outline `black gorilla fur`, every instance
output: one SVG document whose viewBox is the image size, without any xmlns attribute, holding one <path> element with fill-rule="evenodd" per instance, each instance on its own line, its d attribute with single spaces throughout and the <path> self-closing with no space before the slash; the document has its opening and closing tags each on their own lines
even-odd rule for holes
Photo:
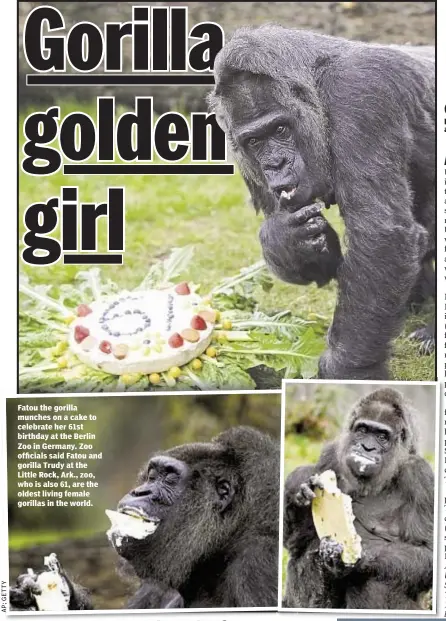
<svg viewBox="0 0 446 621">
<path fill-rule="evenodd" d="M 162 608 L 276 607 L 278 600 L 279 465 L 280 449 L 277 442 L 259 431 L 246 427 L 236 427 L 222 433 L 209 443 L 192 443 L 176 447 L 153 457 L 141 472 L 137 487 L 120 501 L 119 506 L 138 506 L 151 516 L 161 518 L 157 531 L 144 540 L 127 539 L 119 553 L 125 558 L 121 563 L 141 580 L 141 586 L 127 606 L 134 609 Z M 11 605 L 17 609 L 30 608 L 32 601 L 29 580 L 25 588 L 20 588 L 20 576 L 18 586 L 11 590 Z M 91 609 L 91 602 L 82 589 L 70 581 L 71 591 L 70 609 Z M 179 466 L 180 476 L 173 471 Z"/>
<path fill-rule="evenodd" d="M 208 101 L 227 137 L 257 210 L 265 214 L 260 239 L 267 264 L 276 275 L 287 282 L 305 284 L 314 281 L 320 286 L 335 278 L 338 282 L 338 300 L 328 341 L 328 348 L 320 360 L 319 373 L 322 378 L 387 379 L 390 342 L 399 334 L 409 303 L 418 303 L 435 294 L 432 259 L 435 254 L 435 88 L 434 48 L 369 44 L 274 26 L 264 26 L 255 29 L 241 28 L 223 48 L 215 62 L 215 88 Z M 321 214 L 322 205 L 338 204 L 346 227 L 347 253 L 342 257 L 338 236 Z M 429 352 L 433 343 L 432 334 L 420 331 L 413 336 L 429 341 Z M 293 195 L 280 198 L 283 191 Z"/>
<path fill-rule="evenodd" d="M 434 476 L 430 466 L 418 453 L 414 414 L 399 392 L 392 389 L 378 389 L 359 401 L 348 418 L 346 429 L 339 439 L 327 445 L 315 466 L 300 467 L 290 474 L 285 484 L 284 543 L 290 554 L 287 571 L 285 607 L 298 607 L 418 610 L 417 598 L 432 587 L 433 577 Z M 329 539 L 319 540 L 314 527 L 310 508 L 315 488 L 320 484 L 317 475 L 329 469 L 334 470 L 341 490 L 351 496 L 356 529 L 362 540 L 362 558 L 353 566 L 345 566 L 340 556 L 343 548 Z"/>
</svg>

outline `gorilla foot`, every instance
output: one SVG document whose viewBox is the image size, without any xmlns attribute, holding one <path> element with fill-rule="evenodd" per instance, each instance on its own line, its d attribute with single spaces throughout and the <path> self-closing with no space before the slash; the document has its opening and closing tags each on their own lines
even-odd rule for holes
<svg viewBox="0 0 446 621">
<path fill-rule="evenodd" d="M 419 355 L 430 355 L 434 353 L 435 349 L 435 331 L 433 325 L 432 325 L 419 328 L 410 334 L 408 338 L 419 342 Z"/>
</svg>

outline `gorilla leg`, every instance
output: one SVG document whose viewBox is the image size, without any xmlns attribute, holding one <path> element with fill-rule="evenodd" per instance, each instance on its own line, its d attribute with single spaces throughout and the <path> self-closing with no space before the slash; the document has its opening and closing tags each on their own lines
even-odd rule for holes
<svg viewBox="0 0 446 621">
<path fill-rule="evenodd" d="M 348 170 L 344 170 L 343 190 L 340 194 L 340 202 L 346 224 L 348 243 L 348 250 L 338 274 L 339 289 L 338 300 L 328 341 L 329 347 L 320 359 L 319 374 L 321 378 L 388 379 L 387 361 L 389 357 L 391 342 L 401 331 L 410 294 L 416 283 L 422 258 L 426 255 L 428 242 L 426 230 L 414 220 L 410 207 L 411 203 L 410 188 L 403 172 L 404 164 L 400 162 L 378 177 L 396 180 L 389 187 L 379 188 L 372 186 L 367 179 L 354 179 Z M 362 196 L 362 208 L 354 208 L 358 196 Z"/>
<path fill-rule="evenodd" d="M 414 193 L 414 212 L 415 216 L 428 232 L 429 237 L 428 244 L 428 251 L 423 260 L 418 278 L 409 298 L 410 309 L 417 311 L 424 302 L 430 298 L 436 301 L 436 278 L 433 263 L 435 258 L 435 177 L 433 169 L 421 159 L 412 166 L 411 177 L 411 183 Z M 409 337 L 420 342 L 419 351 L 421 355 L 428 355 L 434 352 L 436 339 L 435 320 L 427 326 L 421 327 L 413 332 Z"/>
</svg>

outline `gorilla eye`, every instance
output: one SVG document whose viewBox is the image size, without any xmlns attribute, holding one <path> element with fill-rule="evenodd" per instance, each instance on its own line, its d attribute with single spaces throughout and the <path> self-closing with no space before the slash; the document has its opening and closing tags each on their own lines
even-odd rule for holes
<svg viewBox="0 0 446 621">
<path fill-rule="evenodd" d="M 360 425 L 356 428 L 356 432 L 361 433 L 367 433 L 367 429 L 365 425 Z"/>
<path fill-rule="evenodd" d="M 388 434 L 386 432 L 382 432 L 378 434 L 378 439 L 384 442 L 388 440 Z"/>
<path fill-rule="evenodd" d="M 248 145 L 250 146 L 254 146 L 258 143 L 258 139 L 254 137 L 251 137 L 247 142 Z"/>
<path fill-rule="evenodd" d="M 286 126 L 284 125 L 279 125 L 276 129 L 276 134 L 278 135 L 282 135 L 286 133 Z"/>
<path fill-rule="evenodd" d="M 178 474 L 174 472 L 171 472 L 167 474 L 165 478 L 165 482 L 168 484 L 174 484 L 178 481 L 179 477 L 179 475 Z"/>
</svg>

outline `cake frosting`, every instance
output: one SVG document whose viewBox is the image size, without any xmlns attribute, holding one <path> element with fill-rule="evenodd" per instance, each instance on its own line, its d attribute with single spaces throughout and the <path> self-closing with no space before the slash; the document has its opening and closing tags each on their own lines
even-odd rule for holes
<svg viewBox="0 0 446 621">
<path fill-rule="evenodd" d="M 174 287 L 161 290 L 127 291 L 94 301 L 90 304 L 81 304 L 77 310 L 77 316 L 70 326 L 69 346 L 72 352 L 83 362 L 89 366 L 116 375 L 131 373 L 160 373 L 168 370 L 172 367 L 181 367 L 204 352 L 210 343 L 217 314 L 203 298 L 191 290 L 187 283 L 182 283 Z"/>
</svg>

